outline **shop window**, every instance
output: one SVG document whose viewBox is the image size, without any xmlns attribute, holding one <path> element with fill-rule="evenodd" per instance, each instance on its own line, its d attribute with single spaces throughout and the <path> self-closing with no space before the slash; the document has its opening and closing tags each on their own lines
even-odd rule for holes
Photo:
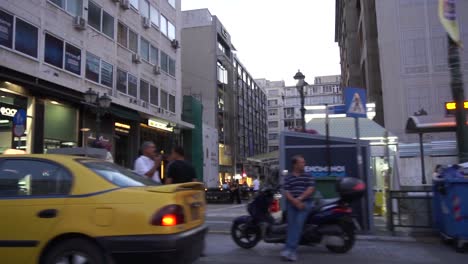
<svg viewBox="0 0 468 264">
<path fill-rule="evenodd" d="M 64 168 L 49 162 L 36 160 L 22 159 L 8 159 L 3 161 L 0 170 L 0 197 L 31 196 L 66 195 L 70 193 L 72 184 L 72 177 Z"/>
<path fill-rule="evenodd" d="M 140 80 L 140 99 L 146 102 L 150 101 L 149 100 L 149 83 L 143 80 Z"/>
<path fill-rule="evenodd" d="M 153 26 L 159 27 L 159 13 L 157 9 L 153 6 L 150 6 L 150 16 L 151 22 Z"/>
<path fill-rule="evenodd" d="M 150 63 L 153 65 L 158 65 L 159 56 L 159 52 L 157 48 L 153 46 L 151 46 L 150 49 Z"/>
<path fill-rule="evenodd" d="M 150 103 L 153 105 L 158 106 L 159 104 L 159 89 L 155 86 L 151 85 L 150 88 Z"/>
<path fill-rule="evenodd" d="M 44 110 L 44 146 L 46 150 L 56 148 L 71 147 L 76 146 L 78 134 L 78 113 L 77 109 L 61 104 L 54 104 L 50 102 L 46 102 Z"/>
<path fill-rule="evenodd" d="M 166 109 L 164 110 L 168 110 L 168 93 L 166 91 L 162 90 L 161 91 L 161 108 Z"/>
<path fill-rule="evenodd" d="M 112 89 L 113 85 L 113 65 L 108 63 L 96 56 L 88 52 L 86 60 L 86 72 L 85 74 L 87 79 L 106 86 Z"/>
<path fill-rule="evenodd" d="M 52 3 L 71 14 L 75 16 L 82 16 L 83 0 L 47 0 Z"/>
<path fill-rule="evenodd" d="M 162 15 L 159 17 L 161 18 L 160 23 L 161 23 L 160 25 L 160 29 L 162 33 L 166 36 L 168 35 L 168 24 L 167 26 L 168 21 L 166 17 Z"/>
<path fill-rule="evenodd" d="M 175 107 L 176 109 L 175 102 L 175 96 L 173 95 L 169 95 L 169 111 L 173 113 L 175 113 Z"/>
<path fill-rule="evenodd" d="M 37 58 L 38 54 L 38 28 L 34 26 L 23 20 L 16 17 L 15 22 L 16 20 L 15 29 L 15 50 L 35 58 Z"/>
<path fill-rule="evenodd" d="M 141 58 L 147 61 L 149 61 L 150 54 L 149 56 L 150 49 L 150 45 L 149 42 L 145 39 L 141 37 L 140 42 L 140 54 Z"/>
</svg>

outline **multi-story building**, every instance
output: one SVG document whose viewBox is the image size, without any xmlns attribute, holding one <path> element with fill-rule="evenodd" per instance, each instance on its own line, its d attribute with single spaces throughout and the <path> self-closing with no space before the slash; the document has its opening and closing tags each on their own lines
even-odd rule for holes
<svg viewBox="0 0 468 264">
<path fill-rule="evenodd" d="M 272 82 L 264 79 L 260 79 L 256 81 L 267 90 L 268 106 L 268 125 L 269 151 L 274 151 L 278 149 L 279 145 L 279 133 L 284 130 L 291 130 L 301 127 L 300 96 L 296 86 L 285 86 L 284 81 L 280 81 Z M 334 75 L 330 76 L 320 76 L 315 78 L 314 84 L 305 86 L 305 95 L 306 122 L 308 118 L 321 117 L 325 114 L 325 105 L 338 105 L 343 103 L 342 90 L 340 86 L 340 75 Z"/>
<path fill-rule="evenodd" d="M 343 86 L 361 86 L 368 89 L 369 99 L 375 102 L 377 111 L 376 121 L 384 125 L 390 131 L 398 137 L 400 142 L 418 142 L 417 136 L 406 133 L 405 128 L 407 118 L 416 114 L 424 114 L 435 117 L 442 117 L 445 113 L 445 102 L 452 100 L 449 69 L 447 63 L 447 35 L 439 21 L 437 0 L 390 0 L 386 1 L 342 0 L 337 0 L 336 21 L 336 41 L 340 44 Z M 466 43 L 468 38 L 468 1 L 457 1 L 457 15 L 460 26 L 462 41 Z M 468 53 L 465 49 L 461 54 L 462 69 L 464 73 L 464 82 L 468 83 Z M 431 141 L 454 139 L 454 134 L 439 134 L 430 134 Z"/>
<path fill-rule="evenodd" d="M 112 106 L 102 118 L 101 131 L 102 138 L 112 143 L 112 153 L 117 163 L 130 167 L 138 153 L 140 142 L 144 140 L 154 140 L 159 148 L 168 152 L 175 128 L 190 128 L 194 126 L 181 121 L 182 96 L 181 87 L 181 53 L 178 47 L 181 24 L 181 0 L 138 0 L 120 1 L 98 0 L 5 0 L 0 2 L 0 75 L 1 97 L 0 102 L 2 109 L 0 135 L 1 149 L 20 147 L 30 153 L 42 153 L 52 148 L 85 145 L 96 136 L 96 117 L 93 110 L 83 104 L 84 93 L 90 88 L 101 95 L 106 94 L 112 98 Z M 19 140 L 12 133 L 12 116 L 18 109 L 26 109 L 28 116 L 26 132 Z"/>
<path fill-rule="evenodd" d="M 229 33 L 218 18 L 210 13 L 208 9 L 183 11 L 182 42 L 184 46 L 182 50 L 182 58 L 183 86 L 184 94 L 193 96 L 201 100 L 203 107 L 203 126 L 204 136 L 203 143 L 205 156 L 204 169 L 205 183 L 209 186 L 218 186 L 222 181 L 232 179 L 237 174 L 242 174 L 242 165 L 245 157 L 261 153 L 266 150 L 266 130 L 262 128 L 266 118 L 266 112 L 262 105 L 266 100 L 266 96 L 240 62 L 234 55 L 235 49 Z"/>
</svg>

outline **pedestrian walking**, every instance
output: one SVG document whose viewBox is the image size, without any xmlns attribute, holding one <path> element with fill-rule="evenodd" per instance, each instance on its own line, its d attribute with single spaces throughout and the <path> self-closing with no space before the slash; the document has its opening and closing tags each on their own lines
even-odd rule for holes
<svg viewBox="0 0 468 264">
<path fill-rule="evenodd" d="M 148 178 L 152 180 L 157 183 L 161 183 L 160 173 L 159 172 L 161 161 L 161 155 L 156 153 L 156 147 L 154 143 L 149 141 L 145 141 L 141 147 L 141 151 L 142 155 L 137 158 L 135 162 L 134 169 L 135 172 L 140 175 Z"/>
<path fill-rule="evenodd" d="M 257 176 L 253 182 L 253 190 L 256 195 L 260 189 L 260 182 Z"/>
<path fill-rule="evenodd" d="M 181 183 L 198 181 L 194 167 L 187 161 L 185 159 L 184 155 L 184 151 L 182 147 L 176 147 L 172 149 L 170 157 L 171 162 L 169 163 L 167 171 L 167 176 L 165 182 L 167 184 L 177 184 Z"/>
<path fill-rule="evenodd" d="M 287 235 L 287 241 L 284 249 L 281 253 L 282 258 L 287 261 L 297 261 L 297 249 L 301 236 L 304 223 L 312 206 L 312 195 L 315 189 L 315 182 L 312 176 L 305 174 L 304 168 L 306 163 L 302 155 L 296 155 L 291 159 L 293 171 L 286 176 L 284 182 L 284 192 L 287 202 L 287 220 L 288 224 Z"/>
</svg>

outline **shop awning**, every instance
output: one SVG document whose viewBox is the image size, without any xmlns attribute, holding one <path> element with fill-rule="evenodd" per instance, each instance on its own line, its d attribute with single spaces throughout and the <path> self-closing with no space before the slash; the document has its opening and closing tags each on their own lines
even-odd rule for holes
<svg viewBox="0 0 468 264">
<path fill-rule="evenodd" d="M 456 124 L 455 117 L 440 116 L 430 115 L 425 116 L 412 116 L 407 120 L 406 127 L 406 133 L 425 133 L 446 132 L 456 132 Z"/>
<path fill-rule="evenodd" d="M 278 160 L 279 158 L 279 151 L 275 151 L 267 153 L 266 153 L 246 158 L 249 161 L 255 162 L 262 163 L 272 160 Z"/>
<path fill-rule="evenodd" d="M 329 131 L 331 137 L 338 137 L 356 139 L 355 130 L 355 123 L 354 118 L 341 117 L 339 118 L 329 118 Z M 387 132 L 386 129 L 375 122 L 367 118 L 362 118 L 359 120 L 360 130 L 360 138 L 364 140 L 379 140 L 384 139 L 387 135 L 387 137 L 397 139 L 391 132 Z M 316 130 L 319 134 L 324 135 L 326 134 L 326 127 L 324 117 L 319 119 L 313 119 L 307 123 L 307 128 Z"/>
<path fill-rule="evenodd" d="M 141 122 L 142 119 L 137 111 L 132 110 L 122 107 L 115 105 L 111 105 L 109 112 L 118 117 L 123 119 L 130 120 L 134 121 Z"/>
</svg>

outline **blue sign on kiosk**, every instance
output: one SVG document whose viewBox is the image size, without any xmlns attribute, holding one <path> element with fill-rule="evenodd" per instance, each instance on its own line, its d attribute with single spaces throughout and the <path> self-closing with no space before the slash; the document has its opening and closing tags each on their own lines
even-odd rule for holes
<svg viewBox="0 0 468 264">
<path fill-rule="evenodd" d="M 26 111 L 23 109 L 19 109 L 16 113 L 13 118 L 13 132 L 14 136 L 19 137 L 23 136 L 25 134 L 26 128 L 26 119 L 27 121 Z"/>
</svg>

